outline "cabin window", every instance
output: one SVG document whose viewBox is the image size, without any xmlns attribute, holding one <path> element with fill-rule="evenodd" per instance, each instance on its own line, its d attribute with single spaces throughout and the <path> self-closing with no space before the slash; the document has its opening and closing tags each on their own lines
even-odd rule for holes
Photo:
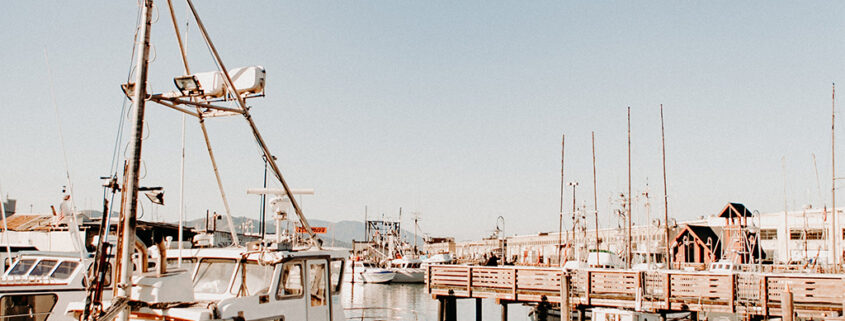
<svg viewBox="0 0 845 321">
<path fill-rule="evenodd" d="M 54 260 L 42 260 L 36 264 L 34 268 L 30 271 L 29 276 L 39 277 L 43 276 L 47 276 L 53 269 L 57 265 L 58 261 Z"/>
<path fill-rule="evenodd" d="M 62 261 L 51 275 L 52 278 L 59 279 L 65 279 L 69 278 L 77 267 L 79 262 L 69 261 Z"/>
<path fill-rule="evenodd" d="M 54 294 L 38 294 L 36 295 L 8 295 L 0 298 L 0 310 L 5 321 L 44 321 L 49 317 L 58 297 Z"/>
<path fill-rule="evenodd" d="M 23 260 L 19 260 L 15 265 L 8 273 L 9 276 L 12 276 L 25 275 L 35 263 L 35 259 L 25 259 Z"/>
<path fill-rule="evenodd" d="M 282 268 L 282 272 L 279 285 L 278 284 L 277 299 L 283 299 L 296 297 L 300 297 L 303 293 L 303 276 L 302 262 L 296 261 L 298 262 L 289 262 L 284 264 Z"/>
<path fill-rule="evenodd" d="M 269 282 L 273 273 L 272 266 L 268 265 L 261 266 L 255 262 L 241 263 L 238 272 L 235 276 L 234 284 L 230 293 L 241 296 L 244 295 L 252 295 L 257 294 L 260 292 L 267 292 L 269 288 Z M 244 289 L 244 293 L 240 291 Z M 246 282 L 241 282 L 245 279 Z"/>
<path fill-rule="evenodd" d="M 168 270 L 175 269 L 184 269 L 189 273 L 193 274 L 194 270 L 196 266 L 197 259 L 193 257 L 189 258 L 182 258 L 182 263 L 181 267 L 178 267 L 178 258 L 174 257 L 168 257 L 167 262 Z"/>
<path fill-rule="evenodd" d="M 326 305 L 326 263 L 314 263 L 309 265 L 310 296 L 311 306 L 321 306 Z"/>
<path fill-rule="evenodd" d="M 331 261 L 331 278 L 332 292 L 333 294 L 339 292 L 341 288 L 342 278 L 344 271 L 345 264 L 343 259 L 336 259 Z"/>
<path fill-rule="evenodd" d="M 231 279 L 236 266 L 236 261 L 232 259 L 201 259 L 193 284 L 195 292 L 202 293 L 224 293 L 228 290 Z"/>
</svg>

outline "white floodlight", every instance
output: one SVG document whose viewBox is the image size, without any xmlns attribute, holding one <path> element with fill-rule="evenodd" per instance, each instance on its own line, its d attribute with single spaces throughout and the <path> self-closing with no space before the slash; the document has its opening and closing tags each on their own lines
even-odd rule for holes
<svg viewBox="0 0 845 321">
<path fill-rule="evenodd" d="M 187 75 L 187 76 L 174 77 L 174 82 L 176 86 L 184 96 L 198 95 L 202 93 L 202 89 L 198 80 L 194 75 Z"/>
</svg>

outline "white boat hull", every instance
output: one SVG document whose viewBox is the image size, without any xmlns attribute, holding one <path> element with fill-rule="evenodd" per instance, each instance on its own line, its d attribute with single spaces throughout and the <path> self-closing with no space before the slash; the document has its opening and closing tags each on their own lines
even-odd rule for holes
<svg viewBox="0 0 845 321">
<path fill-rule="evenodd" d="M 395 275 L 392 281 L 394 283 L 424 283 L 425 270 L 420 268 L 394 268 L 390 269 L 395 273 Z"/>
<path fill-rule="evenodd" d="M 357 277 L 360 276 L 360 280 L 364 283 L 388 283 L 392 281 L 396 275 L 396 273 L 392 271 L 386 270 L 378 270 L 374 271 L 365 271 L 357 273 L 356 277 Z M 356 278 L 356 282 L 359 279 Z"/>
</svg>

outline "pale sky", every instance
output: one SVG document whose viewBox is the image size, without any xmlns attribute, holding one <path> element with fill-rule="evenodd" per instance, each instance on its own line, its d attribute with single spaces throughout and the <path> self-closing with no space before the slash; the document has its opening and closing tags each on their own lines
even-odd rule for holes
<svg viewBox="0 0 845 321">
<path fill-rule="evenodd" d="M 681 220 L 715 213 L 731 200 L 763 212 L 830 204 L 830 134 L 831 82 L 841 81 L 845 90 L 845 3 L 839 1 L 784 2 L 678 1 L 524 2 L 454 1 L 195 1 L 200 14 L 228 67 L 263 65 L 267 71 L 267 97 L 249 100 L 253 114 L 292 188 L 315 188 L 316 195 L 303 198 L 306 217 L 334 221 L 363 219 L 365 205 L 371 215 L 395 216 L 402 206 L 406 225 L 411 212 L 420 212 L 422 230 L 433 235 L 475 240 L 492 232 L 497 215 L 505 217 L 507 235 L 556 230 L 560 192 L 560 135 L 566 134 L 566 181 L 579 180 L 576 203 L 593 207 L 590 133 L 595 130 L 598 164 L 598 208 L 602 226 L 616 226 L 611 199 L 627 189 L 626 106 L 631 106 L 633 139 L 633 192 L 640 195 L 649 183 L 653 216 L 663 215 L 659 104 L 665 107 L 670 215 Z M 123 98 L 119 85 L 126 82 L 138 7 L 135 1 L 16 1 L 3 3 L 0 18 L 0 192 L 18 200 L 18 211 L 48 213 L 50 205 L 58 205 L 66 171 L 44 52 L 48 53 L 74 196 L 79 209 L 101 209 L 100 177 L 108 174 Z M 258 198 L 244 191 L 261 185 L 264 166 L 244 120 L 236 118 L 208 120 L 211 136 L 234 215 L 258 218 Z M 178 217 L 181 114 L 149 103 L 141 185 L 166 187 L 166 206 L 154 209 L 164 220 L 175 221 Z M 223 209 L 199 129 L 189 118 L 185 202 L 189 220 Z M 172 78 L 183 73 L 165 1 L 158 1 L 152 40 L 154 44 L 150 83 L 155 92 L 174 90 Z M 188 48 L 192 70 L 205 72 L 215 67 L 192 21 Z M 645 198 L 635 202 L 634 221 L 645 222 Z M 186 19 L 184 1 L 173 1 L 182 26 Z M 151 205 L 145 199 L 143 220 L 152 217 Z M 571 190 L 566 188 L 565 208 L 571 208 Z M 840 112 L 836 125 L 845 129 Z M 817 157 L 818 181 L 812 154 Z"/>
</svg>

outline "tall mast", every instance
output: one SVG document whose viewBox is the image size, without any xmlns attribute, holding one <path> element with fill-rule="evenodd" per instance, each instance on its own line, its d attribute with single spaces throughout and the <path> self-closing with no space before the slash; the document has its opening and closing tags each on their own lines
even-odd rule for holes
<svg viewBox="0 0 845 321">
<path fill-rule="evenodd" d="M 837 239 L 841 237 L 837 222 L 836 198 L 835 187 L 836 178 L 835 169 L 835 89 L 835 82 L 832 85 L 832 91 L 831 136 L 831 160 L 832 172 L 831 176 L 832 180 L 831 190 L 832 196 L 832 218 L 830 238 L 831 238 L 831 251 L 833 256 L 834 272 L 839 272 L 839 256 L 837 252 Z"/>
<path fill-rule="evenodd" d="M 599 242 L 599 223 L 598 219 L 597 198 L 596 158 L 595 145 L 595 133 L 594 130 L 591 134 L 592 140 L 592 153 L 593 175 L 593 181 L 594 203 L 595 227 L 596 249 L 596 253 L 597 263 L 598 265 L 599 249 L 600 249 Z"/>
<path fill-rule="evenodd" d="M 630 269 L 632 261 L 632 246 L 631 242 L 632 238 L 631 229 L 632 225 L 631 208 L 631 137 L 630 114 L 630 106 L 628 106 L 627 111 L 627 120 L 628 128 L 627 132 L 628 136 L 628 183 L 627 206 L 627 242 L 626 247 L 627 251 L 626 258 L 626 268 Z"/>
<path fill-rule="evenodd" d="M 669 242 L 670 237 L 668 223 L 668 199 L 666 167 L 665 137 L 665 133 L 663 111 L 663 105 L 660 104 L 661 131 L 662 151 L 663 176 L 664 198 L 664 231 L 665 253 L 665 260 L 667 269 L 671 268 L 672 259 L 670 251 L 670 246 Z"/>
<path fill-rule="evenodd" d="M 562 135 L 561 148 L 561 164 L 560 197 L 559 222 L 559 233 L 558 250 L 559 266 L 563 266 L 564 262 L 564 258 L 562 256 L 563 250 L 562 236 L 563 208 L 564 186 L 564 169 L 565 135 Z"/>
<path fill-rule="evenodd" d="M 129 210 L 123 217 L 122 246 L 120 250 L 120 277 L 116 285 L 118 297 L 130 297 L 132 265 L 131 258 L 135 242 L 135 234 L 138 204 L 138 190 L 144 120 L 149 51 L 150 43 L 150 34 L 153 0 L 145 0 L 142 9 L 143 22 L 139 33 L 142 38 L 140 42 L 140 51 L 137 57 L 136 65 L 137 69 L 134 88 L 133 103 L 134 111 L 132 121 L 132 129 L 130 143 L 131 158 L 128 163 L 128 170 L 126 175 L 124 188 L 128 194 L 124 201 L 123 208 Z M 119 315 L 118 319 L 124 321 L 128 320 L 131 309 L 127 306 Z"/>
</svg>

